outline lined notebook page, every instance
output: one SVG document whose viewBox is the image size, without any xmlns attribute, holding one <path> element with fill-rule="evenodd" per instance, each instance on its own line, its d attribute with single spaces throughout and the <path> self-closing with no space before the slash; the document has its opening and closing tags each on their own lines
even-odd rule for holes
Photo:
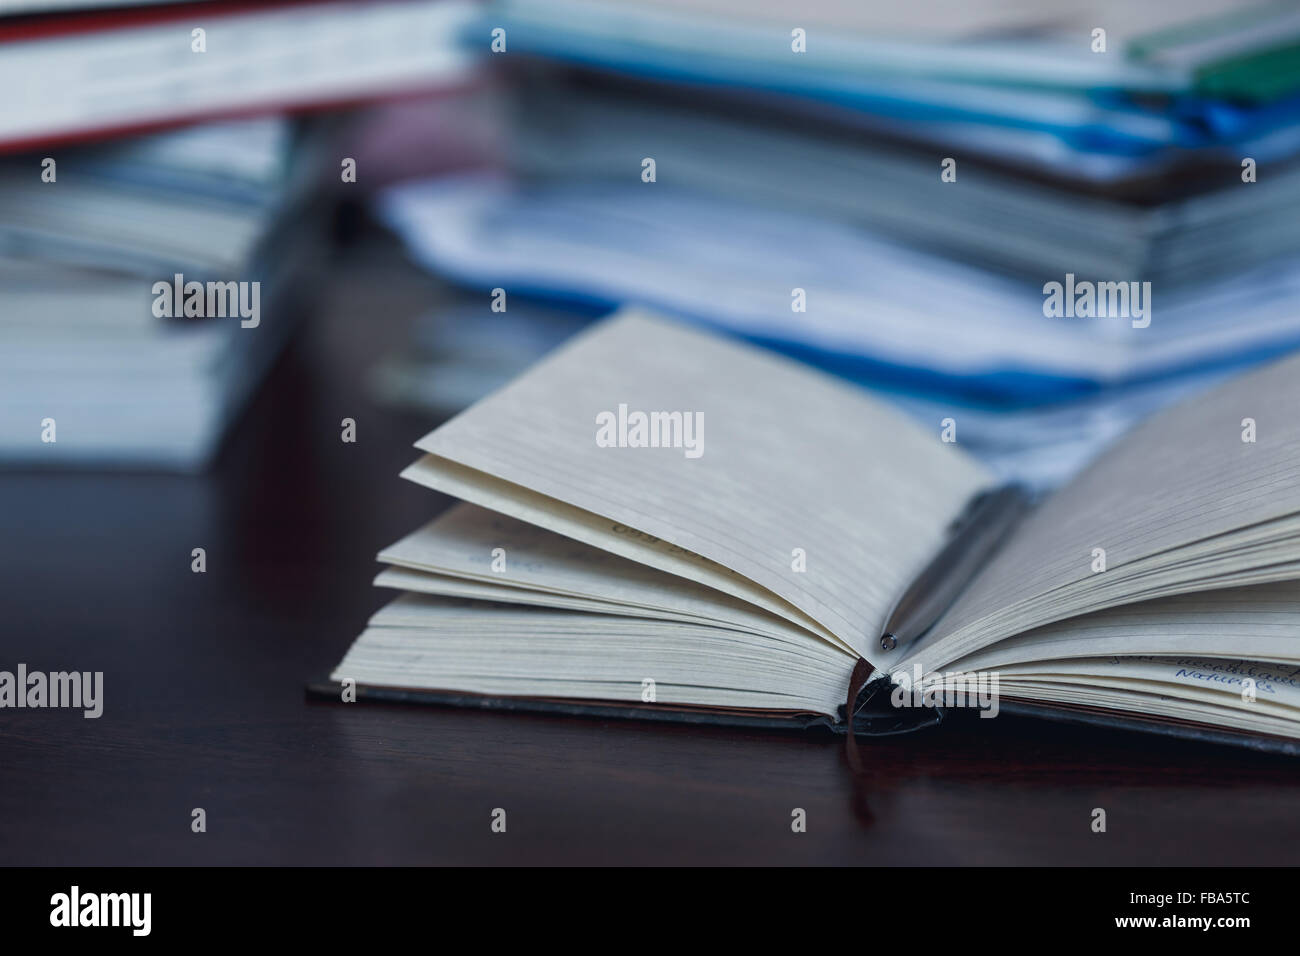
<svg viewBox="0 0 1300 956">
<path fill-rule="evenodd" d="M 1222 657 L 1229 651 L 1248 650 L 1251 660 L 1287 662 L 1291 672 L 1300 661 L 1300 582 L 1295 581 L 1186 594 L 1118 607 L 1045 626 L 966 656 L 955 665 L 962 669 L 999 669 L 1015 664 L 1037 664 L 1077 656 L 1082 652 L 1097 657 L 1128 655 Z M 1300 671 L 1293 676 L 1300 690 Z"/>
<path fill-rule="evenodd" d="M 938 421 L 931 434 L 854 389 L 780 357 L 640 313 L 623 312 L 580 336 L 520 378 L 416 443 L 434 458 L 407 471 L 413 479 L 466 498 L 474 470 L 617 523 L 627 536 L 650 535 L 730 569 L 799 609 L 868 659 L 891 603 L 943 540 L 945 529 L 975 492 L 989 483 L 987 471 L 941 439 Z M 626 447 L 602 447 L 596 439 L 603 414 L 620 417 L 620 405 L 628 421 L 634 412 L 677 412 L 703 424 L 696 458 L 683 447 L 638 447 L 629 428 Z M 439 459 L 463 467 L 439 468 Z"/>
<path fill-rule="evenodd" d="M 728 595 L 487 509 L 461 502 L 424 527 L 382 550 L 378 560 L 407 567 L 489 582 L 499 588 L 527 592 L 514 598 L 523 601 L 536 600 L 537 592 L 591 598 L 632 611 L 658 609 L 705 622 L 722 622 L 753 633 L 780 635 L 789 639 L 814 640 L 803 630 Z"/>
<path fill-rule="evenodd" d="M 1169 409 L 1134 430 L 1081 475 L 1050 498 L 1022 524 L 1013 538 L 935 628 L 942 639 L 925 651 L 936 656 L 961 651 L 1064 616 L 1064 593 L 1106 586 L 1108 575 L 1122 574 L 1127 565 L 1167 553 L 1171 562 L 1181 556 L 1170 552 L 1209 538 L 1300 512 L 1300 416 L 1300 357 L 1290 358 L 1231 381 L 1212 392 Z M 1056 600 L 1038 603 L 1032 615 L 1015 614 L 1018 606 L 1051 593 Z M 1249 647 L 1220 647 L 1222 656 L 1250 656 Z M 1104 549 L 1106 571 L 1093 571 L 1096 548 Z M 1254 442 L 1242 441 L 1246 418 L 1254 421 Z M 1252 567 L 1252 556 L 1243 554 L 1226 563 Z"/>
</svg>

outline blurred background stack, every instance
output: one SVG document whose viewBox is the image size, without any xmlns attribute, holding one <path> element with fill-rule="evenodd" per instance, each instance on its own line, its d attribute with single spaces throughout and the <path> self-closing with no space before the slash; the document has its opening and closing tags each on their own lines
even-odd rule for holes
<svg viewBox="0 0 1300 956">
<path fill-rule="evenodd" d="M 473 9 L 466 3 L 410 0 L 372 3 L 196 3 L 166 4 L 26 2 L 5 5 L 17 15 L 0 20 L 0 81 L 6 92 L 0 124 L 0 311 L 0 461 L 15 464 L 192 471 L 206 466 L 299 319 L 309 312 L 328 262 L 333 200 L 325 183 L 341 181 L 340 137 L 363 103 L 444 93 L 472 83 L 472 57 L 458 49 L 460 33 Z M 183 281 L 258 283 L 259 317 L 156 315 L 154 285 Z"/>
<path fill-rule="evenodd" d="M 9 160 L 0 179 L 0 234 L 6 254 L 0 286 L 2 398 L 0 408 L 0 450 L 9 460 L 97 465 L 147 465 L 188 470 L 209 460 L 223 429 L 285 339 L 291 313 L 281 305 L 283 283 L 311 252 L 312 233 L 273 228 L 289 198 L 285 177 L 290 155 L 290 128 L 278 118 L 200 126 L 104 146 L 57 150 L 56 180 L 44 185 L 31 158 Z M 152 286 L 177 274 L 194 281 L 257 280 L 265 327 L 241 329 L 240 318 L 159 318 L 154 314 Z M 45 418 L 55 422 L 54 442 L 35 441 Z"/>
<path fill-rule="evenodd" d="M 489 4 L 465 37 L 506 79 L 509 172 L 444 177 L 388 190 L 376 206 L 420 262 L 471 291 L 462 304 L 427 316 L 410 351 L 379 371 L 384 395 L 451 411 L 506 379 L 583 322 L 621 303 L 638 302 L 768 345 L 878 391 L 935 428 L 954 418 L 959 442 L 1005 473 L 1043 486 L 1060 482 L 1132 422 L 1171 401 L 1300 343 L 1300 163 L 1300 8 L 1293 4 L 1064 2 L 779 3 L 726 0 L 511 0 Z M 1136 329 L 1128 317 L 1047 317 L 1044 284 L 1077 281 L 1151 283 L 1150 325 Z M 506 312 L 490 309 L 494 288 L 507 292 Z"/>
<path fill-rule="evenodd" d="M 413 410 L 429 424 L 473 402 L 611 308 L 637 302 L 787 353 L 877 392 L 933 428 L 953 418 L 958 442 L 1007 475 L 1045 486 L 1062 481 L 1123 430 L 1158 407 L 1300 344 L 1300 5 L 1100 0 L 927 0 L 911 3 L 751 0 L 431 0 L 142 3 L 21 0 L 0 5 L 0 79 L 10 96 L 0 124 L 0 463 L 202 468 L 316 293 L 331 281 L 349 281 L 384 353 L 358 373 L 381 406 Z M 255 330 L 228 319 L 156 319 L 149 310 L 152 284 L 178 273 L 197 280 L 262 280 L 262 321 Z M 1045 284 L 1076 281 L 1150 283 L 1149 326 L 1128 319 L 1045 316 Z M 378 222 L 398 235 L 423 275 L 409 317 L 359 261 L 393 256 L 371 227 Z M 44 418 L 58 420 L 58 443 L 39 441 Z M 58 160 L 57 183 L 41 180 L 45 158 Z M 359 170 L 353 184 L 339 173 L 347 159 Z"/>
</svg>

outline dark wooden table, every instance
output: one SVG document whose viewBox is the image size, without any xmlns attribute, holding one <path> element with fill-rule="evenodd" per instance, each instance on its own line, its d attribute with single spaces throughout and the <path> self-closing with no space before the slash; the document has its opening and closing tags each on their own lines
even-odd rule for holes
<svg viewBox="0 0 1300 956">
<path fill-rule="evenodd" d="M 367 399 L 362 374 L 439 290 L 374 240 L 344 254 L 307 326 L 272 372 L 210 474 L 198 477 L 91 473 L 0 473 L 0 668 L 103 670 L 106 712 L 96 721 L 69 711 L 0 711 L 0 862 L 12 864 L 366 864 L 483 863 L 1184 864 L 1297 863 L 1300 852 L 1300 762 L 1114 732 L 1095 732 L 1006 717 L 868 745 L 872 774 L 856 788 L 838 741 L 828 736 L 720 730 L 411 707 L 314 702 L 304 696 L 304 683 L 334 665 L 384 596 L 370 585 L 376 551 L 446 506 L 447 501 L 396 477 L 431 420 L 379 409 Z M 208 573 L 190 573 L 191 548 L 207 548 Z M 358 420 L 358 443 L 339 442 L 342 417 Z M 507 834 L 491 833 L 490 813 L 507 809 Z M 1106 834 L 1089 829 L 1094 807 L 1108 810 Z M 207 833 L 191 833 L 191 810 L 206 810 Z M 807 833 L 791 833 L 791 810 L 807 812 Z"/>
</svg>

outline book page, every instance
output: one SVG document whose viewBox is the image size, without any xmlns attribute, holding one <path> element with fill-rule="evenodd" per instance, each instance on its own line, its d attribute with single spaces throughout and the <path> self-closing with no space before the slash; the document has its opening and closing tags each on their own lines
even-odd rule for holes
<svg viewBox="0 0 1300 956">
<path fill-rule="evenodd" d="M 1300 664 L 1300 580 L 1270 584 L 1185 594 L 1113 608 L 1050 624 L 967 655 L 954 665 L 963 669 L 994 670 L 1021 664 L 1034 665 L 1074 657 L 1083 646 L 1092 657 L 1192 655 L 1207 658 L 1237 657 L 1249 646 L 1251 660 Z"/>
<path fill-rule="evenodd" d="M 971 496 L 991 482 L 987 471 L 942 438 L 939 421 L 929 433 L 861 392 L 781 357 L 641 313 L 625 312 L 587 331 L 519 379 L 416 442 L 429 455 L 403 474 L 418 482 L 750 600 L 755 588 L 788 605 L 870 660 L 886 614 L 911 577 L 928 561 Z"/>
<path fill-rule="evenodd" d="M 553 606 L 581 607 L 586 603 L 603 612 L 694 621 L 799 641 L 815 640 L 806 630 L 737 598 L 513 518 L 463 502 L 446 511 L 435 520 L 381 551 L 378 560 L 397 566 L 381 573 L 375 584 L 417 591 Z M 584 600 L 558 604 L 549 597 Z M 415 569 L 398 575 L 397 569 Z"/>
<path fill-rule="evenodd" d="M 1238 711 L 1244 714 L 1266 715 L 1296 722 L 1300 714 L 1300 678 L 1294 665 L 1255 661 L 1177 656 L 1115 656 L 1111 657 L 1056 661 L 1049 665 L 1012 665 L 1000 673 L 1002 680 L 1025 681 L 1035 680 L 1042 683 L 1077 684 L 1108 688 L 1127 688 Z M 1298 722 L 1292 734 L 1300 733 Z"/>
<path fill-rule="evenodd" d="M 1162 716 L 1287 737 L 1300 736 L 1300 594 L 1300 580 L 1187 594 L 1114 608 L 1051 624 L 970 654 L 942 669 L 947 685 L 962 686 L 957 672 L 997 679 L 997 691 L 1003 698 L 1110 708 L 1154 716 Z M 912 678 L 931 670 L 918 658 L 898 669 Z M 1244 647 L 1261 656 L 1237 657 Z"/>
<path fill-rule="evenodd" d="M 1092 611 L 1174 594 L 1300 578 L 1300 419 L 1293 413 L 1300 398 L 1300 357 L 1292 357 L 1237 378 L 1210 393 L 1175 406 L 1132 431 L 1100 459 L 1034 511 L 935 628 L 935 639 L 919 651 L 934 661 L 952 659 L 1017 633 Z M 1245 635 L 1216 654 L 1255 658 L 1264 651 Z M 1089 656 L 1086 647 L 1069 656 Z"/>
<path fill-rule="evenodd" d="M 362 684 L 522 696 L 602 700 L 641 705 L 647 679 L 655 684 L 657 704 L 787 710 L 833 715 L 844 694 L 841 652 L 820 642 L 755 641 L 752 636 L 730 629 L 666 621 L 403 594 L 378 611 L 332 674 L 332 679 L 351 678 Z"/>
<path fill-rule="evenodd" d="M 1293 708 L 1265 703 L 1247 705 L 1227 694 L 1217 695 L 1217 702 L 1200 695 L 1188 695 L 1186 688 L 1164 681 L 1134 680 L 1121 677 L 1099 679 L 1086 676 L 1071 679 L 1071 675 L 1009 675 L 1000 688 L 1003 700 L 1020 700 L 1117 711 L 1127 716 L 1144 716 L 1193 722 L 1240 732 L 1271 735 L 1284 738 L 1300 738 L 1300 727 Z M 1099 662 L 1093 661 L 1085 665 L 1091 667 Z"/>
</svg>

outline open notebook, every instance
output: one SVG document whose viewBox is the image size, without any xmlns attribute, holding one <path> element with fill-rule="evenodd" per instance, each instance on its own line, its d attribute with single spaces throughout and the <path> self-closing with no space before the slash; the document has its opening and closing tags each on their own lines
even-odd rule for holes
<svg viewBox="0 0 1300 956">
<path fill-rule="evenodd" d="M 1106 722 L 1300 752 L 1300 419 L 1300 358 L 1274 364 L 1149 419 L 1068 485 L 1028 510 L 923 637 L 885 651 L 881 633 L 894 604 L 949 540 L 950 529 L 993 478 L 961 449 L 961 421 L 922 428 L 858 391 L 791 361 L 639 312 L 625 311 L 578 336 L 524 375 L 416 442 L 423 454 L 402 476 L 463 501 L 383 552 L 377 584 L 404 592 L 376 614 L 330 677 L 359 696 L 758 724 L 823 724 L 843 730 L 850 676 L 871 664 L 870 702 L 857 716 L 859 729 L 900 729 L 961 700 L 950 691 L 980 687 L 1001 709 Z"/>
</svg>

